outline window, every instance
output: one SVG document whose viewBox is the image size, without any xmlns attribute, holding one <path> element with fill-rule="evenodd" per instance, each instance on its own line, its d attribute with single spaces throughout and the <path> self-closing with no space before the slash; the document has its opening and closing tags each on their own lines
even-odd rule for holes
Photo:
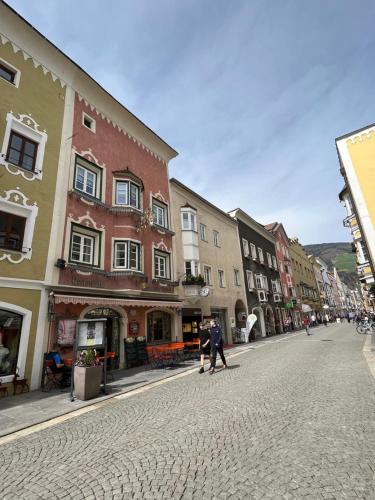
<svg viewBox="0 0 375 500">
<path fill-rule="evenodd" d="M 149 343 L 158 342 L 162 341 L 163 342 L 171 340 L 171 315 L 165 312 L 161 311 L 154 311 L 147 314 L 147 342 Z"/>
<path fill-rule="evenodd" d="M 249 257 L 249 244 L 247 240 L 243 238 L 242 239 L 242 244 L 244 257 Z"/>
<path fill-rule="evenodd" d="M 271 280 L 271 285 L 273 293 L 281 293 L 281 285 L 279 281 L 277 280 Z"/>
<path fill-rule="evenodd" d="M 187 230 L 196 231 L 196 214 L 194 213 L 190 210 L 183 210 L 181 211 L 182 223 L 182 228 L 183 230 Z"/>
<path fill-rule="evenodd" d="M 217 248 L 218 247 L 220 246 L 219 233 L 219 232 L 214 230 L 213 233 L 213 238 L 214 244 Z"/>
<path fill-rule="evenodd" d="M 240 286 L 240 273 L 238 269 L 234 269 L 234 282 L 235 286 Z"/>
<path fill-rule="evenodd" d="M 185 261 L 185 272 L 186 276 L 191 276 L 192 274 L 192 268 L 191 261 Z"/>
<path fill-rule="evenodd" d="M 100 262 L 100 253 L 101 233 L 85 227 L 73 224 L 71 230 L 70 249 L 69 260 L 73 263 L 99 267 Z"/>
<path fill-rule="evenodd" d="M 283 288 L 283 292 L 285 297 L 288 297 L 289 293 L 288 295 L 288 288 L 284 283 Z"/>
<path fill-rule="evenodd" d="M 261 289 L 268 290 L 268 281 L 266 276 L 260 274 L 256 274 L 255 277 L 255 284 L 257 289 Z"/>
<path fill-rule="evenodd" d="M 130 181 L 116 181 L 116 188 L 115 205 L 121 205 L 130 206 L 139 209 L 140 207 L 140 186 Z"/>
<path fill-rule="evenodd" d="M 263 265 L 264 261 L 263 250 L 259 247 L 258 246 L 258 251 L 260 263 L 262 263 Z"/>
<path fill-rule="evenodd" d="M 84 112 L 82 114 L 82 122 L 83 126 L 87 128 L 93 132 L 94 134 L 96 131 L 96 121 Z"/>
<path fill-rule="evenodd" d="M 169 279 L 170 277 L 170 257 L 168 253 L 163 252 L 155 250 L 154 253 L 154 274 L 156 278 L 160 278 Z"/>
<path fill-rule="evenodd" d="M 86 264 L 92 265 L 94 256 L 94 237 L 73 233 L 72 235 L 71 256 L 70 255 L 71 261 Z"/>
<path fill-rule="evenodd" d="M 0 248 L 18 251 L 22 251 L 23 247 L 24 235 L 25 230 L 26 218 L 15 215 L 11 213 L 0 211 Z"/>
<path fill-rule="evenodd" d="M 101 182 L 101 169 L 97 167 L 97 166 L 78 156 L 76 156 L 75 175 L 74 188 L 79 191 L 96 198 L 100 198 L 100 194 L 101 188 L 100 184 Z"/>
<path fill-rule="evenodd" d="M 272 261 L 271 254 L 267 252 L 267 262 L 269 267 L 271 268 L 272 266 Z"/>
<path fill-rule="evenodd" d="M 7 154 L 6 159 L 12 164 L 22 168 L 29 171 L 34 171 L 38 147 L 37 143 L 12 130 L 10 136 Z"/>
<path fill-rule="evenodd" d="M 202 224 L 200 224 L 200 237 L 202 241 L 207 241 L 206 230 L 206 225 Z"/>
<path fill-rule="evenodd" d="M 256 260 L 257 259 L 257 255 L 256 246 L 252 243 L 250 243 L 251 255 L 253 260 Z"/>
<path fill-rule="evenodd" d="M 141 270 L 141 261 L 140 257 L 141 251 L 141 247 L 138 243 L 131 241 L 115 241 L 114 246 L 114 252 L 113 267 L 117 269 L 125 269 L 139 271 Z"/>
<path fill-rule="evenodd" d="M 208 266 L 204 266 L 203 273 L 204 271 L 204 280 L 207 286 L 208 285 L 212 285 L 212 283 L 211 268 Z"/>
<path fill-rule="evenodd" d="M 0 78 L 9 84 L 13 85 L 13 86 L 18 88 L 20 79 L 20 71 L 16 68 L 8 63 L 4 60 L 0 58 Z"/>
<path fill-rule="evenodd" d="M 2 353 L 2 362 L 0 362 L 0 378 L 4 377 L 3 382 L 6 382 L 5 377 L 10 376 L 15 374 L 19 365 L 18 357 L 20 345 L 23 316 L 9 311 L 0 309 L 0 342 Z"/>
<path fill-rule="evenodd" d="M 9 82 L 13 84 L 15 80 L 16 72 L 12 70 L 0 62 L 0 77 Z"/>
<path fill-rule="evenodd" d="M 280 250 L 280 244 L 277 240 L 276 245 L 276 247 L 279 252 Z"/>
<path fill-rule="evenodd" d="M 246 276 L 247 280 L 248 290 L 251 290 L 255 288 L 254 281 L 254 279 L 253 272 L 248 270 L 246 272 Z"/>
<path fill-rule="evenodd" d="M 157 225 L 163 227 L 167 228 L 168 227 L 168 223 L 167 206 L 164 204 L 160 202 L 153 199 L 152 204 L 152 210 L 154 218 L 153 222 Z"/>
<path fill-rule="evenodd" d="M 272 256 L 272 261 L 274 269 L 277 270 L 277 261 L 275 256 Z"/>
<path fill-rule="evenodd" d="M 222 270 L 218 270 L 218 284 L 220 288 L 221 288 L 225 287 L 224 276 L 224 271 Z"/>
</svg>

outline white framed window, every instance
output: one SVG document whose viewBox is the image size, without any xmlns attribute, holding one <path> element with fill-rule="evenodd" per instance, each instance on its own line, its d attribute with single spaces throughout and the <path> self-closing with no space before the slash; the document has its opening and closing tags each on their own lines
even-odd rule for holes
<svg viewBox="0 0 375 500">
<path fill-rule="evenodd" d="M 114 240 L 113 263 L 113 268 L 116 269 L 128 270 L 141 271 L 141 246 L 139 243 L 129 240 Z"/>
<path fill-rule="evenodd" d="M 289 296 L 288 292 L 288 288 L 285 283 L 284 285 L 283 283 L 283 293 L 285 297 L 288 297 Z"/>
<path fill-rule="evenodd" d="M 86 194 L 92 197 L 100 199 L 101 187 L 102 174 L 102 170 L 98 167 L 80 156 L 76 155 L 75 169 L 74 184 L 74 189 L 81 192 Z"/>
<path fill-rule="evenodd" d="M 253 260 L 256 260 L 257 258 L 257 252 L 255 244 L 251 243 L 250 244 L 251 256 Z"/>
<path fill-rule="evenodd" d="M 207 241 L 207 237 L 206 226 L 205 224 L 200 223 L 200 239 L 203 241 Z"/>
<path fill-rule="evenodd" d="M 204 266 L 203 271 L 204 276 L 204 280 L 206 284 L 207 285 L 211 286 L 212 284 L 212 274 L 211 267 L 209 266 Z"/>
<path fill-rule="evenodd" d="M 247 240 L 243 238 L 242 237 L 242 241 L 243 253 L 245 258 L 248 258 L 250 254 L 249 251 L 249 244 Z"/>
<path fill-rule="evenodd" d="M 234 282 L 235 286 L 240 286 L 240 273 L 239 269 L 234 269 Z"/>
<path fill-rule="evenodd" d="M 154 199 L 152 201 L 152 207 L 153 217 L 154 215 L 153 223 L 159 226 L 166 228 L 168 228 L 168 212 L 167 205 L 166 205 L 161 202 Z"/>
<path fill-rule="evenodd" d="M 94 119 L 86 113 L 84 112 L 82 112 L 82 125 L 86 128 L 90 130 L 91 132 L 96 133 L 96 120 Z"/>
<path fill-rule="evenodd" d="M 282 262 L 280 262 L 279 267 L 279 269 L 280 273 L 284 273 L 284 266 Z"/>
<path fill-rule="evenodd" d="M 218 270 L 218 285 L 220 288 L 224 288 L 225 286 L 224 271 L 222 270 Z"/>
<path fill-rule="evenodd" d="M 271 285 L 273 293 L 281 293 L 281 285 L 279 281 L 280 280 L 271 280 Z"/>
<path fill-rule="evenodd" d="M 258 248 L 258 252 L 260 264 L 261 263 L 263 264 L 264 262 L 264 258 L 263 251 L 259 246 Z"/>
<path fill-rule="evenodd" d="M 191 260 L 187 260 L 189 261 L 185 261 L 185 275 L 188 276 L 198 276 L 199 274 L 199 264 L 197 261 Z"/>
<path fill-rule="evenodd" d="M 155 249 L 154 252 L 154 274 L 155 278 L 170 279 L 170 254 L 165 252 L 160 251 Z"/>
<path fill-rule="evenodd" d="M 41 180 L 43 175 L 43 165 L 46 141 L 48 137 L 46 132 L 39 131 L 39 126 L 30 115 L 19 115 L 19 119 L 11 113 L 7 113 L 6 120 L 6 127 L 1 151 L 0 164 L 5 165 L 9 172 L 16 176 L 18 174 L 13 171 L 14 167 L 18 167 L 19 171 L 25 179 L 30 180 L 36 179 Z M 9 166 L 13 168 L 9 171 Z"/>
<path fill-rule="evenodd" d="M 268 251 L 267 254 L 267 262 L 269 267 L 272 268 L 272 260 L 271 255 Z"/>
<path fill-rule="evenodd" d="M 257 289 L 261 289 L 268 290 L 268 282 L 267 277 L 261 274 L 256 274 L 255 277 L 255 284 Z"/>
<path fill-rule="evenodd" d="M 255 287 L 254 280 L 254 276 L 252 271 L 248 270 L 246 270 L 246 274 L 248 290 L 250 291 L 254 289 Z"/>
<path fill-rule="evenodd" d="M 115 180 L 115 205 L 120 206 L 127 206 L 135 208 L 140 209 L 140 186 L 137 184 L 129 180 Z"/>
<path fill-rule="evenodd" d="M 191 209 L 185 209 L 185 208 L 181 210 L 181 218 L 182 230 L 186 230 L 195 231 L 197 230 L 196 213 Z"/>
<path fill-rule="evenodd" d="M 73 263 L 98 267 L 100 262 L 101 237 L 101 233 L 73 223 L 71 229 L 70 242 L 69 261 Z"/>
<path fill-rule="evenodd" d="M 18 89 L 19 85 L 21 73 L 17 68 L 10 64 L 6 61 L 4 59 L 0 58 L 0 80 L 5 83 L 5 82 L 12 85 Z"/>
<path fill-rule="evenodd" d="M 274 269 L 277 270 L 277 261 L 275 256 L 272 256 L 272 261 Z"/>
<path fill-rule="evenodd" d="M 215 230 L 213 230 L 213 241 L 215 246 L 218 247 L 220 246 L 220 241 L 219 232 Z"/>
</svg>

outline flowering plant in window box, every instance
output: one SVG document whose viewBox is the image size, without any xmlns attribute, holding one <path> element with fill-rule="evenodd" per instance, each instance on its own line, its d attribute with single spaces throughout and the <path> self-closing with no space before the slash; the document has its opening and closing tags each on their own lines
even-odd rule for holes
<svg viewBox="0 0 375 500">
<path fill-rule="evenodd" d="M 191 285 L 196 285 L 205 286 L 205 284 L 206 284 L 203 276 L 201 275 L 196 276 L 190 275 L 186 275 L 184 281 L 183 279 L 182 285 L 188 286 Z"/>
</svg>

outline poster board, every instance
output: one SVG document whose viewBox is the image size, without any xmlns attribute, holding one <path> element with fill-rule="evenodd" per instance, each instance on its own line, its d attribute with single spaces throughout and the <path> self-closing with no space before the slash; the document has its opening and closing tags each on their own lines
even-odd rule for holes
<svg viewBox="0 0 375 500">
<path fill-rule="evenodd" d="M 58 320 L 57 335 L 57 344 L 61 346 L 73 346 L 75 337 L 76 323 L 76 319 L 62 318 Z"/>
<path fill-rule="evenodd" d="M 104 348 L 105 344 L 105 320 L 101 319 L 96 319 L 92 320 L 77 321 L 77 349 L 83 349 L 91 347 L 94 348 Z"/>
</svg>

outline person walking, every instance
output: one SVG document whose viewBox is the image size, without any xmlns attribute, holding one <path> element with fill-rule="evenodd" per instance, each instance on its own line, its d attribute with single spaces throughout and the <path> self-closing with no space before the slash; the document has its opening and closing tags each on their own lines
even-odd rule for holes
<svg viewBox="0 0 375 500">
<path fill-rule="evenodd" d="M 311 324 L 312 326 L 316 326 L 316 318 L 315 314 L 312 314 L 311 317 Z"/>
<path fill-rule="evenodd" d="M 200 365 L 199 374 L 205 373 L 204 372 L 204 364 L 205 356 L 210 356 L 210 332 L 206 324 L 202 322 L 199 325 L 199 341 L 200 361 Z"/>
<path fill-rule="evenodd" d="M 329 321 L 329 317 L 327 313 L 324 315 L 323 322 L 326 327 L 329 325 L 327 325 Z"/>
<path fill-rule="evenodd" d="M 223 350 L 223 345 L 224 345 L 222 336 L 222 332 L 220 327 L 214 318 L 211 322 L 210 335 L 211 357 L 211 362 L 209 372 L 209 374 L 214 374 L 216 367 L 216 363 L 217 353 L 219 353 L 224 368 L 227 368 L 227 365 Z"/>
<path fill-rule="evenodd" d="M 303 320 L 303 324 L 306 331 L 307 335 L 310 335 L 310 322 L 308 317 L 305 317 Z"/>
</svg>

